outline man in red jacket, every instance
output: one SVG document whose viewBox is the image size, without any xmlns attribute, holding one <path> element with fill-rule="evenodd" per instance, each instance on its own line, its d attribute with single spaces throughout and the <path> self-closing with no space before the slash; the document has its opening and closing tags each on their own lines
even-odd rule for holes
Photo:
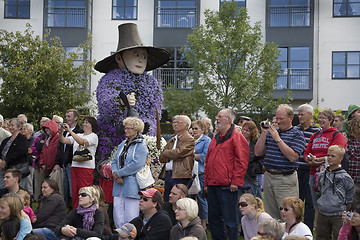
<svg viewBox="0 0 360 240">
<path fill-rule="evenodd" d="M 212 140 L 209 146 L 205 162 L 205 170 L 204 174 L 205 178 L 204 188 L 207 189 L 209 210 L 208 216 L 209 226 L 213 240 L 221 240 L 226 239 L 225 225 L 227 229 L 229 240 L 238 240 L 238 188 L 243 186 L 249 159 L 249 147 L 247 142 L 240 132 L 235 131 L 234 124 L 235 114 L 233 110 L 229 109 L 222 109 L 216 117 L 216 125 L 219 131 Z"/>
</svg>

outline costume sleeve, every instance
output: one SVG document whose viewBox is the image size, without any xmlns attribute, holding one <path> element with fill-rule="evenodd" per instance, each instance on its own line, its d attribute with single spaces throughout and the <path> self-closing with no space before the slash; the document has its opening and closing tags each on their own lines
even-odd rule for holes
<svg viewBox="0 0 360 240">
<path fill-rule="evenodd" d="M 239 134 L 236 136 L 238 137 L 233 140 L 234 146 L 234 155 L 233 159 L 234 163 L 234 169 L 228 169 L 228 171 L 232 171 L 233 175 L 232 179 L 231 180 L 231 184 L 238 186 L 243 186 L 244 182 L 245 175 L 247 170 L 249 159 L 250 150 L 248 144 L 246 140 L 242 135 L 243 134 Z"/>
<path fill-rule="evenodd" d="M 187 137 L 183 139 L 178 139 L 177 147 L 174 149 L 168 149 L 163 151 L 162 154 L 163 156 L 167 158 L 176 161 L 180 161 L 184 159 L 182 158 L 192 155 L 194 155 L 195 151 L 195 143 L 194 139 L 190 137 Z"/>
<path fill-rule="evenodd" d="M 78 236 L 84 239 L 86 239 L 90 237 L 97 237 L 101 238 L 103 233 L 104 225 L 104 217 L 103 213 L 99 210 L 97 209 L 94 216 L 95 223 L 94 224 L 92 230 L 86 230 L 82 228 L 77 228 L 77 235 L 75 236 Z"/>
<path fill-rule="evenodd" d="M 118 170 L 117 171 L 118 176 L 120 177 L 132 175 L 140 171 L 142 167 L 144 167 L 147 161 L 148 155 L 148 150 L 146 145 L 147 144 L 143 142 L 141 143 L 137 143 L 132 147 L 132 151 L 129 150 L 126 158 L 124 167 Z"/>
<path fill-rule="evenodd" d="M 27 234 L 28 234 L 32 231 L 32 227 L 30 221 L 28 219 L 24 218 L 23 217 L 20 221 L 20 229 L 18 233 L 18 235 L 16 239 L 17 240 L 23 240 Z"/>
</svg>

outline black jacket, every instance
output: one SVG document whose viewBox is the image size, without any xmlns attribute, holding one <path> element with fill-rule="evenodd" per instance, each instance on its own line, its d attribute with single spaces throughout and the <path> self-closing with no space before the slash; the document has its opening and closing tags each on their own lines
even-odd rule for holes
<svg viewBox="0 0 360 240">
<path fill-rule="evenodd" d="M 164 211 L 166 211 L 171 220 L 173 226 L 175 226 L 177 223 L 177 221 L 175 217 L 175 213 L 173 209 L 172 204 L 169 202 L 164 202 L 161 206 Z"/>
<path fill-rule="evenodd" d="M 7 169 L 19 163 L 25 162 L 27 161 L 28 143 L 27 137 L 19 133 L 12 143 L 6 155 L 5 159 L 6 165 L 6 169 Z M 9 138 L 4 139 L 0 146 L 0 159 L 4 159 L 2 155 L 2 151 L 6 144 L 10 139 L 12 137 L 7 137 Z"/>
<path fill-rule="evenodd" d="M 58 151 L 57 155 L 55 159 L 55 164 L 60 166 L 61 167 L 66 166 L 72 162 L 73 154 L 73 145 L 67 144 L 66 143 L 65 152 L 64 149 L 64 144 L 59 141 L 58 147 Z M 76 125 L 76 126 L 73 130 L 73 132 L 77 134 L 82 133 L 84 132 L 82 128 L 78 125 Z M 63 133 L 64 137 L 67 132 L 65 131 L 64 131 Z"/>
<path fill-rule="evenodd" d="M 144 227 L 143 222 L 144 215 L 142 214 L 138 217 L 134 218 L 130 223 L 134 224 L 137 230 L 137 234 L 136 239 L 139 240 L 166 240 L 170 238 L 170 232 L 172 228 L 172 224 L 170 219 L 167 213 L 166 212 L 162 210 L 158 210 L 149 220 Z"/>
</svg>

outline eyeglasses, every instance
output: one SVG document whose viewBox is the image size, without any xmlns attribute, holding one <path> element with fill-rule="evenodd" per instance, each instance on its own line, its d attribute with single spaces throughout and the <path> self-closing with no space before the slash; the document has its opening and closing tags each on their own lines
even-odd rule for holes
<svg viewBox="0 0 360 240">
<path fill-rule="evenodd" d="M 86 193 L 79 193 L 79 198 L 80 196 L 83 197 L 90 196 Z"/>
<path fill-rule="evenodd" d="M 148 197 L 142 196 L 139 198 L 145 202 L 146 202 L 150 199 Z"/>
<path fill-rule="evenodd" d="M 239 202 L 238 206 L 241 207 L 247 207 L 248 205 L 248 203 L 244 201 L 245 202 Z"/>
<path fill-rule="evenodd" d="M 191 128 L 194 130 L 198 130 L 200 128 L 193 128 L 195 127 Z"/>
<path fill-rule="evenodd" d="M 284 207 L 286 208 L 281 207 L 279 208 L 281 212 L 283 210 L 286 212 L 290 210 L 291 210 L 291 209 Z"/>
<path fill-rule="evenodd" d="M 125 130 L 129 130 L 134 129 L 133 127 L 125 127 Z"/>
<path fill-rule="evenodd" d="M 181 190 L 186 196 L 187 194 L 184 190 L 180 185 L 176 184 L 175 186 L 176 188 Z"/>
</svg>

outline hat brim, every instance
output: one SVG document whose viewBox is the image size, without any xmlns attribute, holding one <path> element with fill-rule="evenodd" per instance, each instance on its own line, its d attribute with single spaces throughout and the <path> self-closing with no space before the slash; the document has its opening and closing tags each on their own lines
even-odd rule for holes
<svg viewBox="0 0 360 240">
<path fill-rule="evenodd" d="M 132 47 L 126 48 L 120 50 L 116 52 L 110 56 L 105 58 L 97 63 L 96 64 L 94 68 L 98 71 L 103 73 L 107 73 L 113 70 L 114 69 L 118 68 L 118 65 L 115 59 L 115 55 L 125 50 L 128 50 L 136 48 L 146 48 L 147 50 L 148 57 L 147 64 L 145 71 L 150 71 L 157 68 L 161 66 L 170 60 L 171 56 L 169 52 L 164 49 L 148 46 L 136 46 Z"/>
</svg>

